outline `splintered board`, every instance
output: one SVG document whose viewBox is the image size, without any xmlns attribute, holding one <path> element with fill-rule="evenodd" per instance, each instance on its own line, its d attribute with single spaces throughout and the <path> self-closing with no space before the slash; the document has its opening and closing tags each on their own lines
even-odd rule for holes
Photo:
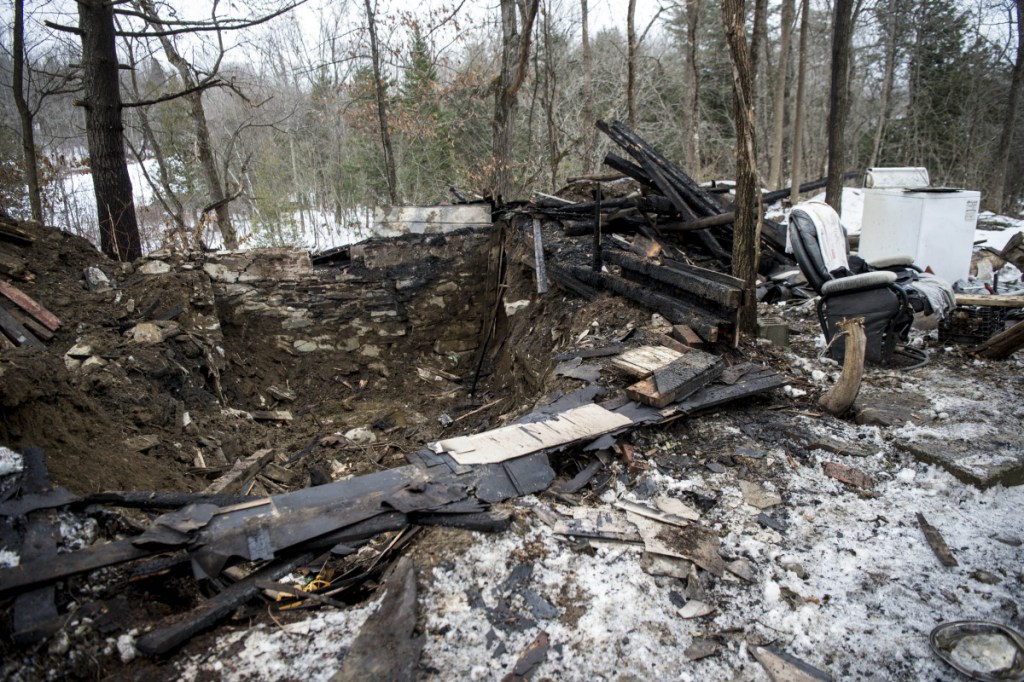
<svg viewBox="0 0 1024 682">
<path fill-rule="evenodd" d="M 463 465 L 496 463 L 538 451 L 598 436 L 631 425 L 632 421 L 627 417 L 608 410 L 595 403 L 568 410 L 543 421 L 511 425 L 478 434 L 444 440 L 436 443 L 435 451 L 446 452 L 458 463 Z"/>
<path fill-rule="evenodd" d="M 655 370 L 665 366 L 682 357 L 683 353 L 661 346 L 648 345 L 634 348 L 622 353 L 612 361 L 613 364 L 631 375 L 640 378 L 648 376 Z"/>
<path fill-rule="evenodd" d="M 724 362 L 717 356 L 699 351 L 693 351 L 683 355 L 670 363 L 654 370 L 652 375 L 626 388 L 626 395 L 631 399 L 654 407 L 661 408 L 677 400 L 685 398 L 719 377 L 724 370 Z"/>
</svg>

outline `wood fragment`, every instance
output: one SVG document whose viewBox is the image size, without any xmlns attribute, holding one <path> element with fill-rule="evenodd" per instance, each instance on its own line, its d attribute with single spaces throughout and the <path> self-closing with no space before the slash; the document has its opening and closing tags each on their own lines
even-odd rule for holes
<svg viewBox="0 0 1024 682">
<path fill-rule="evenodd" d="M 736 309 L 743 301 L 743 287 L 735 283 L 725 283 L 719 280 L 712 271 L 683 264 L 673 261 L 673 267 L 663 266 L 643 259 L 627 252 L 610 250 L 606 255 L 606 260 L 623 268 L 639 273 L 693 295 L 729 309 Z"/>
<path fill-rule="evenodd" d="M 24 282 L 29 282 L 35 279 L 35 275 L 28 269 L 27 262 L 23 259 L 0 252 L 0 274 Z"/>
<path fill-rule="evenodd" d="M 594 272 L 577 266 L 567 269 L 571 275 L 589 285 L 602 287 L 642 305 L 653 311 L 661 314 L 673 324 L 685 324 L 693 327 L 704 340 L 710 343 L 718 340 L 720 327 L 730 328 L 731 323 L 710 314 L 705 310 L 664 294 L 654 292 L 641 285 L 617 276 L 602 272 Z"/>
<path fill-rule="evenodd" d="M 17 346 L 26 346 L 43 348 L 44 344 L 11 315 L 0 305 L 0 331 L 4 334 Z"/>
<path fill-rule="evenodd" d="M 848 411 L 853 405 L 859 392 L 864 370 L 866 346 L 866 337 L 863 317 L 842 319 L 838 326 L 845 338 L 844 362 L 841 374 L 836 384 L 820 397 L 818 404 L 821 408 L 836 416 L 840 416 Z"/>
<path fill-rule="evenodd" d="M 1012 327 L 992 337 L 980 345 L 970 349 L 971 352 L 986 358 L 1000 360 L 1009 358 L 1015 352 L 1024 346 L 1024 321 L 1020 321 Z"/>
<path fill-rule="evenodd" d="M 942 564 L 947 567 L 955 567 L 959 565 L 941 534 L 937 528 L 928 523 L 922 513 L 918 512 L 915 517 L 924 534 L 925 538 L 935 555 Z"/>
<path fill-rule="evenodd" d="M 22 291 L 7 283 L 0 281 L 0 293 L 17 305 L 51 331 L 57 331 L 61 325 L 59 319 Z"/>
<path fill-rule="evenodd" d="M 385 594 L 377 610 L 369 616 L 353 642 L 342 663 L 341 669 L 331 678 L 331 682 L 361 682 L 365 680 L 373 680 L 383 682 L 407 682 L 415 679 L 424 637 L 415 635 L 417 615 L 417 591 L 414 563 L 407 557 L 402 557 L 397 561 L 384 583 Z"/>
<path fill-rule="evenodd" d="M 688 326 L 684 325 L 674 325 L 672 329 L 672 336 L 682 343 L 689 347 L 698 349 L 703 348 L 704 342 L 696 332 Z"/>
<path fill-rule="evenodd" d="M 239 492 L 246 483 L 254 478 L 256 474 L 274 458 L 274 451 L 270 449 L 262 449 L 245 458 L 239 458 L 228 472 L 213 482 L 202 492 L 206 495 L 227 495 Z"/>
<path fill-rule="evenodd" d="M 210 627 L 229 615 L 239 606 L 260 592 L 259 583 L 278 580 L 300 566 L 311 561 L 316 557 L 313 553 L 304 553 L 289 559 L 267 566 L 257 571 L 245 579 L 233 584 L 192 611 L 184 621 L 175 616 L 171 617 L 157 628 L 138 639 L 136 646 L 141 652 L 151 655 L 163 655 L 171 652 L 196 634 Z"/>
<path fill-rule="evenodd" d="M 539 217 L 533 217 L 533 238 L 536 280 L 536 291 L 540 296 L 548 292 L 548 282 L 545 264 L 543 239 L 541 229 L 541 222 Z"/>
<path fill-rule="evenodd" d="M 12 621 L 12 639 L 19 647 L 36 644 L 55 632 L 62 624 L 55 602 L 55 589 L 53 585 L 45 585 L 20 593 L 14 601 Z M 54 561 L 58 555 L 55 536 L 58 532 L 58 520 L 55 512 L 47 510 L 32 513 L 29 519 L 24 543 L 21 552 L 21 561 Z M 42 449 L 28 447 L 24 453 L 25 475 L 22 482 L 22 493 L 39 494 L 46 492 L 50 487 L 50 481 Z"/>
<path fill-rule="evenodd" d="M 522 653 L 514 666 L 512 671 L 502 678 L 502 682 L 527 682 L 532 679 L 537 669 L 547 658 L 547 654 L 550 647 L 549 636 L 546 632 L 542 631 Z"/>
<path fill-rule="evenodd" d="M 16 320 L 22 324 L 25 328 L 42 341 L 49 341 L 53 339 L 54 333 L 12 303 L 8 302 L 0 301 L 0 307 L 2 307 Z"/>
<path fill-rule="evenodd" d="M 665 366 L 683 356 L 683 354 L 662 346 L 645 345 L 624 352 L 612 360 L 612 364 L 621 369 L 631 376 L 641 378 L 649 376 L 654 370 Z"/>
<path fill-rule="evenodd" d="M 963 306 L 1009 307 L 1016 308 L 1024 307 L 1024 296 L 1018 295 L 980 295 L 964 294 L 958 293 L 956 296 L 956 306 Z"/>
<path fill-rule="evenodd" d="M 825 462 L 823 465 L 823 473 L 826 475 L 852 487 L 860 488 L 866 490 L 871 490 L 874 486 L 872 478 L 864 472 L 856 468 L 847 466 L 833 462 Z"/>
</svg>

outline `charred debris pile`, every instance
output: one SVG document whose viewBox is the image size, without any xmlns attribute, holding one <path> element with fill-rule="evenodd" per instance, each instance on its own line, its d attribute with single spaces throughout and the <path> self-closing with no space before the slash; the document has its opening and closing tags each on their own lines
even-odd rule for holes
<svg viewBox="0 0 1024 682">
<path fill-rule="evenodd" d="M 139 652 L 165 656 L 256 598 L 270 601 L 276 611 L 342 606 L 364 600 L 421 528 L 436 525 L 487 531 L 503 531 L 514 517 L 504 500 L 543 492 L 571 501 L 615 460 L 632 468 L 630 448 L 615 438 L 642 425 L 666 423 L 783 386 L 787 378 L 767 366 L 746 361 L 739 353 L 735 316 L 745 294 L 739 281 L 729 276 L 732 207 L 693 180 L 619 122 L 600 126 L 634 161 L 610 154 L 605 163 L 640 188 L 615 196 L 616 181 L 588 179 L 595 196 L 582 202 L 547 196 L 495 210 L 500 229 L 422 238 L 390 249 L 380 243 L 337 250 L 325 257 L 276 253 L 269 259 L 227 254 L 198 264 L 164 253 L 138 264 L 131 277 L 159 278 L 176 276 L 186 284 L 180 305 L 165 296 L 158 309 L 114 314 L 104 333 L 121 339 L 106 348 L 99 332 L 81 341 L 70 332 L 39 339 L 37 353 L 53 351 L 66 372 L 113 371 L 150 348 L 155 362 L 166 359 L 193 383 L 192 395 L 169 400 L 168 430 L 195 441 L 206 480 L 177 491 L 74 492 L 50 480 L 46 452 L 24 443 L 3 456 L 19 458 L 0 493 L 4 545 L 17 549 L 18 562 L 0 569 L 0 597 L 7 606 L 10 641 L 31 647 L 67 625 L 73 607 L 110 621 L 106 600 L 129 584 L 137 599 L 173 583 L 182 593 L 162 599 L 157 609 L 141 601 L 132 605 Z M 548 348 L 542 371 L 559 389 L 516 416 L 496 417 L 496 405 L 512 416 L 514 407 L 495 394 L 461 409 L 461 416 L 434 415 L 432 428 L 409 429 L 394 462 L 380 455 L 372 473 L 318 477 L 302 467 L 313 449 L 356 441 L 366 432 L 324 433 L 322 401 L 300 410 L 303 395 L 325 390 L 288 374 L 348 363 L 396 382 L 407 376 L 448 386 L 448 396 L 503 386 L 487 379 L 503 365 L 500 356 L 543 320 L 524 322 L 506 292 L 524 288 L 511 261 L 533 269 L 532 293 L 543 295 L 551 282 L 591 302 L 605 292 L 633 311 L 638 303 L 659 321 Z M 276 436 L 226 454 L 217 439 L 206 433 L 200 403 L 222 420 L 246 417 L 246 428 L 286 427 L 305 413 L 318 422 L 308 446 L 300 447 Z M 671 511 L 638 509 L 658 531 L 689 537 L 675 553 L 703 571 L 744 570 L 723 566 L 711 532 Z M 269 402 L 233 409 L 245 396 L 236 375 L 258 343 L 270 344 L 283 359 L 274 371 L 252 367 L 248 379 L 264 381 Z M 52 336 L 61 323 L 38 301 L 4 290 L 3 309 Z M 68 549 L 58 529 L 66 513 L 100 519 L 107 539 Z M 790 267 L 782 227 L 766 220 L 762 234 L 764 272 Z M 482 431 L 458 434 L 476 413 L 495 416 Z M 360 377 L 332 374 L 333 390 L 362 388 Z M 2 273 L 9 279 L 28 273 L 15 254 Z M 133 459 L 160 444 L 160 437 L 144 447 L 107 453 Z M 471 245 L 475 266 L 463 268 L 452 258 Z M 31 249 L 31 237 L 12 227 L 17 249 Z M 308 576 L 302 587 L 278 581 L 288 574 Z M 12 345 L 9 314 L 2 318 L 8 351 Z M 120 294 L 109 298 L 110 309 L 125 305 Z M 429 270 L 408 263 L 408 257 L 431 263 Z M 106 584 L 91 598 L 90 580 Z M 199 582 L 182 589 L 182 578 L 191 575 Z M 108 631 L 116 634 L 125 624 L 109 621 Z M 399 427 L 374 423 L 389 433 Z M 213 452 L 220 467 L 207 466 Z M 196 349 L 178 356 L 185 343 Z"/>
</svg>

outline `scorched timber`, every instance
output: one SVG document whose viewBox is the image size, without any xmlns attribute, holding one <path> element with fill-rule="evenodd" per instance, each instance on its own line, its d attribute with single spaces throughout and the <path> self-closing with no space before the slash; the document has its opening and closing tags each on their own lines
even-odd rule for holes
<svg viewBox="0 0 1024 682">
<path fill-rule="evenodd" d="M 652 292 L 642 286 L 613 275 L 591 271 L 578 267 L 573 267 L 569 272 L 576 278 L 587 284 L 604 288 L 636 302 L 662 315 L 673 324 L 685 324 L 696 330 L 705 341 L 712 343 L 718 340 L 719 328 L 731 326 L 727 321 L 711 317 L 703 311 L 665 295 Z"/>
<path fill-rule="evenodd" d="M 742 286 L 738 284 L 725 284 L 710 277 L 709 271 L 689 266 L 683 266 L 687 269 L 660 266 L 626 252 L 608 250 L 605 255 L 606 260 L 625 269 L 637 272 L 674 287 L 732 310 L 738 308 L 742 302 L 743 294 Z"/>
</svg>

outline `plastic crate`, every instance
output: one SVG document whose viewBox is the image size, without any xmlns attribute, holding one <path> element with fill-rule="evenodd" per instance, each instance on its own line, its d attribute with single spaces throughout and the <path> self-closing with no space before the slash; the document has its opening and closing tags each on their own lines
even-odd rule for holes
<svg viewBox="0 0 1024 682">
<path fill-rule="evenodd" d="M 970 344 L 979 344 L 1004 330 L 1008 309 L 1000 307 L 980 306 L 957 306 L 947 317 L 940 322 L 938 328 L 940 341 Z"/>
</svg>

